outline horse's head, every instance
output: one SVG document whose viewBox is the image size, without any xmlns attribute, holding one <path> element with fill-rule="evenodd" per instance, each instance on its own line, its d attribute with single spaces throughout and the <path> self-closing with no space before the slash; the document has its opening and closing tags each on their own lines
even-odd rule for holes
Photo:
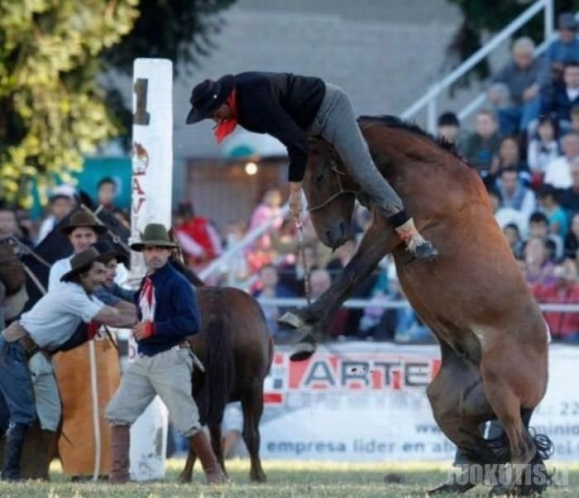
<svg viewBox="0 0 579 498">
<path fill-rule="evenodd" d="M 0 281 L 4 286 L 8 296 L 12 295 L 19 291 L 26 283 L 26 276 L 24 268 L 18 256 L 19 249 L 16 237 L 11 235 L 0 236 Z"/>
<path fill-rule="evenodd" d="M 334 249 L 341 246 L 353 237 L 352 222 L 357 187 L 340 162 L 336 153 L 328 144 L 318 139 L 310 140 L 308 162 L 303 184 L 305 195 L 308 201 L 310 216 L 318 237 L 324 245 Z"/>
</svg>

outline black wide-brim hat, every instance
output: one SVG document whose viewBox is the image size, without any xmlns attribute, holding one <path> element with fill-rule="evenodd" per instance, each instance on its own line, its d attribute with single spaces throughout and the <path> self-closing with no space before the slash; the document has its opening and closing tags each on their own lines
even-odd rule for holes
<svg viewBox="0 0 579 498">
<path fill-rule="evenodd" d="M 234 76 L 230 74 L 222 77 L 216 81 L 208 79 L 200 83 L 193 88 L 190 100 L 192 107 L 186 119 L 186 124 L 193 124 L 208 118 L 218 108 L 225 103 L 227 99 L 235 87 L 235 83 Z"/>
<path fill-rule="evenodd" d="M 126 265 L 128 262 L 128 257 L 120 251 L 119 251 L 109 242 L 105 240 L 100 240 L 92 245 L 101 255 L 98 260 L 106 264 L 112 259 L 115 258 L 118 263 L 122 263 Z"/>
</svg>

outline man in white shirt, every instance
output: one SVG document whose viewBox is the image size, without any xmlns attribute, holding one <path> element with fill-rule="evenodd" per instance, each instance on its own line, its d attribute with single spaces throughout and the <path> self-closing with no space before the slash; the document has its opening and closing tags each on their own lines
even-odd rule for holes
<svg viewBox="0 0 579 498">
<path fill-rule="evenodd" d="M 564 189 L 571 187 L 573 183 L 571 173 L 571 165 L 574 159 L 579 157 L 579 135 L 572 133 L 568 133 L 562 138 L 561 142 L 564 155 L 549 162 L 545 168 L 545 176 L 542 183 L 552 185 L 557 188 Z"/>
<path fill-rule="evenodd" d="M 55 378 L 53 360 L 45 355 L 38 353 L 30 358 L 29 367 L 40 425 L 48 441 L 54 438 L 61 418 L 62 411 L 61 400 Z M 50 268 L 49 277 L 48 292 L 54 292 L 66 286 L 60 279 L 71 270 L 71 261 L 74 256 L 89 248 L 93 244 L 97 242 L 98 235 L 106 232 L 106 228 L 98 224 L 90 213 L 79 211 L 71 216 L 68 225 L 60 228 L 61 232 L 67 235 L 74 251 L 71 256 L 56 261 Z M 46 322 L 47 327 L 51 330 L 54 329 Z"/>
<path fill-rule="evenodd" d="M 63 284 L 42 297 L 31 310 L 23 314 L 19 321 L 14 322 L 0 334 L 0 389 L 2 396 L 0 402 L 5 403 L 10 414 L 10 424 L 7 433 L 2 480 L 20 480 L 20 459 L 27 430 L 37 418 L 37 409 L 35 405 L 35 396 L 29 369 L 29 361 L 34 355 L 52 354 L 56 352 L 71 339 L 82 322 L 90 324 L 88 328 L 88 338 L 103 324 L 115 327 L 132 327 L 136 321 L 132 314 L 124 314 L 90 296 L 98 286 L 103 285 L 105 277 L 105 266 L 99 259 L 101 255 L 92 247 L 75 255 L 70 261 L 71 269 L 61 277 Z M 52 375 L 52 381 L 55 386 L 56 382 Z"/>
</svg>

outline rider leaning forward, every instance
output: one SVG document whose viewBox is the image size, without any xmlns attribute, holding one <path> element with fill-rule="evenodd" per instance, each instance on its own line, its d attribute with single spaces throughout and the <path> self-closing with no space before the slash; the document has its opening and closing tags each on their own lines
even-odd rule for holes
<svg viewBox="0 0 579 498">
<path fill-rule="evenodd" d="M 423 238 L 416 228 L 412 218 L 406 213 L 401 199 L 376 168 L 357 123 L 349 98 L 341 89 L 318 78 L 282 73 L 247 72 L 236 75 L 226 75 L 215 81 L 207 79 L 193 88 L 190 101 L 192 108 L 186 119 L 188 125 L 210 118 L 216 122 L 215 134 L 218 144 L 233 131 L 237 124 L 251 132 L 266 133 L 276 138 L 287 147 L 289 159 L 290 207 L 294 219 L 300 224 L 302 207 L 301 202 L 302 181 L 305 174 L 308 150 L 307 136 L 320 136 L 333 146 L 360 187 L 395 228 L 396 232 L 417 259 L 431 260 L 437 257 L 438 253 L 431 243 Z"/>
</svg>

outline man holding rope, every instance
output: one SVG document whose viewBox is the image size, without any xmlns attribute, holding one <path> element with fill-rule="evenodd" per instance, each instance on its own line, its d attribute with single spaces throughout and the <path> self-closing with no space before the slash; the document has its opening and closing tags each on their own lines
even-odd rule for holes
<svg viewBox="0 0 579 498">
<path fill-rule="evenodd" d="M 37 418 L 37 410 L 29 363 L 34 356 L 41 356 L 50 364 L 50 356 L 62 349 L 83 324 L 89 324 L 87 338 L 93 338 L 101 324 L 117 327 L 132 327 L 135 323 L 134 314 L 124 314 L 91 296 L 97 287 L 103 285 L 105 277 L 105 266 L 100 260 L 101 256 L 95 248 L 89 248 L 74 255 L 70 261 L 71 269 L 61 277 L 62 285 L 52 290 L 39 300 L 31 310 L 23 314 L 20 320 L 14 321 L 0 336 L 0 390 L 2 395 L 0 402 L 10 415 L 2 475 L 3 480 L 20 480 L 20 460 L 27 431 Z M 45 375 L 46 380 L 51 376 L 51 384 L 59 402 L 56 380 L 52 371 L 51 375 Z"/>
</svg>

